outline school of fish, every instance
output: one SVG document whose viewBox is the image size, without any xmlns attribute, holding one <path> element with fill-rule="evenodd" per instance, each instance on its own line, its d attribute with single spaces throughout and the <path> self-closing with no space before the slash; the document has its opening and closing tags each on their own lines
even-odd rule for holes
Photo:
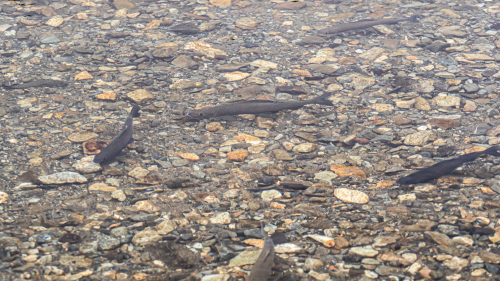
<svg viewBox="0 0 500 281">
<path fill-rule="evenodd" d="M 210 107 L 206 107 L 192 111 L 187 114 L 188 118 L 198 120 L 228 115 L 251 114 L 258 114 L 279 111 L 289 109 L 295 110 L 309 104 L 316 104 L 333 106 L 332 102 L 328 99 L 329 93 L 306 100 L 294 101 L 251 100 L 232 102 Z M 439 162 L 429 167 L 398 179 L 397 183 L 401 185 L 416 184 L 431 181 L 450 174 L 465 163 L 473 161 L 483 155 L 500 156 L 500 146 L 494 146 L 482 151 L 467 154 Z M 264 245 L 258 258 L 250 271 L 249 281 L 259 281 L 268 280 L 271 275 L 275 252 L 274 248 L 276 244 L 284 243 L 288 240 L 283 233 L 276 233 L 269 237 L 262 226 L 262 233 L 264 237 Z M 113 159 L 132 141 L 133 129 L 133 118 L 140 116 L 138 105 L 133 105 L 132 109 L 125 122 L 121 131 L 113 141 L 99 152 L 94 158 L 94 163 L 103 163 Z M 363 20 L 334 26 L 317 31 L 321 34 L 332 34 L 359 29 L 363 29 L 382 24 L 396 24 L 403 21 L 418 22 L 417 15 L 407 18 L 388 18 L 376 20 Z M 34 87 L 52 85 L 59 86 L 62 81 L 44 81 L 29 84 L 17 85 L 10 88 Z M 265 185 L 272 184 L 275 180 L 266 178 L 265 184 L 260 184 L 263 179 L 259 180 L 259 185 Z"/>
</svg>

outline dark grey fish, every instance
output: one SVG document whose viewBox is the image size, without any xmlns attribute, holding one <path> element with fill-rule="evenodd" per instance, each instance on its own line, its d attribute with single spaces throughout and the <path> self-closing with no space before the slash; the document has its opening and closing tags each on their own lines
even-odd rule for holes
<svg viewBox="0 0 500 281">
<path fill-rule="evenodd" d="M 283 244 L 288 242 L 288 239 L 284 233 L 279 232 L 275 232 L 275 233 L 271 235 L 271 239 L 272 239 L 274 245 Z"/>
<path fill-rule="evenodd" d="M 363 29 L 371 27 L 376 25 L 395 24 L 405 21 L 418 22 L 417 16 L 415 15 L 409 18 L 387 18 L 376 20 L 363 20 L 350 23 L 342 24 L 327 28 L 318 31 L 318 33 L 323 34 L 332 34 L 342 32 L 359 29 Z"/>
<path fill-rule="evenodd" d="M 7 85 L 4 85 L 5 88 L 10 89 L 23 89 L 41 87 L 47 87 L 51 88 L 58 87 L 65 87 L 69 84 L 66 82 L 61 80 L 57 80 L 46 79 L 42 80 L 32 81 L 30 82 L 11 86 Z"/>
<path fill-rule="evenodd" d="M 119 134 L 112 142 L 105 147 L 94 157 L 93 162 L 96 163 L 101 163 L 105 161 L 109 160 L 117 156 L 122 150 L 124 148 L 132 141 L 133 129 L 133 118 L 141 116 L 139 112 L 140 108 L 138 105 L 134 105 L 129 115 L 126 120 L 121 132 Z"/>
<path fill-rule="evenodd" d="M 194 22 L 185 22 L 187 23 L 183 23 L 173 26 L 171 29 L 172 32 L 179 33 L 187 35 L 196 34 L 202 32 Z"/>
<path fill-rule="evenodd" d="M 304 89 L 298 86 L 279 86 L 276 88 L 277 92 L 290 93 L 288 94 L 296 95 L 307 94 L 307 91 Z"/>
<path fill-rule="evenodd" d="M 308 100 L 300 101 L 281 102 L 268 100 L 258 100 L 242 101 L 227 103 L 221 105 L 199 109 L 188 113 L 189 118 L 202 119 L 212 117 L 228 115 L 251 114 L 255 114 L 271 112 L 276 112 L 287 109 L 297 109 L 308 104 L 334 105 L 331 101 L 327 100 L 330 94 L 329 93 Z"/>
<path fill-rule="evenodd" d="M 500 146 L 493 146 L 483 151 L 470 153 L 451 159 L 439 162 L 427 168 L 418 171 L 414 173 L 404 177 L 398 179 L 396 183 L 401 184 L 415 184 L 420 183 L 427 182 L 452 173 L 456 169 L 465 163 L 473 161 L 483 154 L 486 154 L 494 156 L 500 156 L 499 150 Z"/>
<path fill-rule="evenodd" d="M 249 281 L 267 281 L 271 275 L 274 258 L 275 254 L 274 247 L 274 243 L 271 237 L 268 236 L 266 232 L 262 229 L 263 234 L 264 232 L 264 243 L 262 251 L 257 260 L 253 266 L 251 271 Z"/>
<path fill-rule="evenodd" d="M 268 186 L 274 184 L 276 182 L 276 178 L 268 176 L 269 177 L 265 177 L 257 179 L 256 181 L 259 187 L 260 186 Z"/>
<path fill-rule="evenodd" d="M 494 23 L 496 24 L 492 24 L 490 27 L 490 29 L 492 29 L 499 30 L 500 28 L 500 23 Z"/>
</svg>

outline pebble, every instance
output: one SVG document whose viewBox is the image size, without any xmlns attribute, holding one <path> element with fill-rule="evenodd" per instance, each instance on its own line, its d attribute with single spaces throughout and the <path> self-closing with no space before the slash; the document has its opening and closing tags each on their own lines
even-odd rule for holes
<svg viewBox="0 0 500 281">
<path fill-rule="evenodd" d="M 74 79 L 75 81 L 86 80 L 93 79 L 93 76 L 91 75 L 86 71 L 83 71 L 81 72 L 76 75 L 75 75 Z"/>
<path fill-rule="evenodd" d="M 238 254 L 237 256 L 230 260 L 229 265 L 229 267 L 240 267 L 249 264 L 254 264 L 258 258 L 262 250 L 259 250 L 255 251 L 244 251 Z"/>
<path fill-rule="evenodd" d="M 132 239 L 133 244 L 137 246 L 143 246 L 153 244 L 157 242 L 162 239 L 162 237 L 156 230 L 149 228 L 144 228 L 146 229 L 140 231 L 136 233 Z"/>
<path fill-rule="evenodd" d="M 378 255 L 379 251 L 375 250 L 370 246 L 365 246 L 363 247 L 354 247 L 349 250 L 349 253 L 356 254 L 365 257 L 373 257 L 377 255 Z"/>
<path fill-rule="evenodd" d="M 9 199 L 9 195 L 8 194 L 4 192 L 0 192 L 0 204 L 4 204 L 8 202 L 9 201 L 8 197 Z"/>
<path fill-rule="evenodd" d="M 273 278 L 282 280 L 389 279 L 463 280 L 492 278 L 500 272 L 495 244 L 499 241 L 498 220 L 495 216 L 497 159 L 486 155 L 462 167 L 456 175 L 438 180 L 436 184 L 417 184 L 408 191 L 394 182 L 404 174 L 465 153 L 479 151 L 500 142 L 496 86 L 500 42 L 494 16 L 500 11 L 491 1 L 468 6 L 413 2 L 408 4 L 384 3 L 387 9 L 378 10 L 374 2 L 360 2 L 350 6 L 332 1 L 247 1 L 213 0 L 151 2 L 117 0 L 96 2 L 62 1 L 44 5 L 32 0 L 29 5 L 0 5 L 2 45 L 0 65 L 5 93 L 0 108 L 2 122 L 0 186 L 11 187 L 1 192 L 2 222 L 11 228 L 0 239 L 9 259 L 4 267 L 13 279 L 37 279 L 36 266 L 43 266 L 44 278 L 154 280 L 166 276 L 173 279 L 226 280 L 247 278 L 253 262 L 228 267 L 229 262 L 243 252 L 260 254 L 249 247 L 261 247 L 260 231 L 261 221 L 269 231 L 284 234 L 291 242 L 277 244 Z M 275 113 L 224 116 L 196 121 L 186 119 L 186 113 L 196 108 L 240 100 L 303 100 L 329 92 L 334 107 L 314 104 Z M 368 30 L 320 37 L 316 30 L 358 20 L 359 14 L 367 11 L 370 18 L 392 17 L 385 10 L 400 14 L 406 7 L 440 18 L 431 32 L 424 20 L 374 27 L 375 32 L 389 36 L 381 39 Z M 111 163 L 94 164 L 89 156 L 96 155 L 108 142 L 94 140 L 100 137 L 111 138 L 124 122 L 123 108 L 130 108 L 130 103 L 141 104 L 141 117 L 134 120 L 134 143 Z M 55 189 L 39 183 L 38 176 L 67 171 L 79 173 Z M 23 229 L 28 215 L 43 218 L 42 222 Z M 32 215 L 15 210 L 27 203 Z M 264 181 L 270 190 L 253 191 Z"/>
<path fill-rule="evenodd" d="M 245 160 L 248 157 L 249 153 L 247 150 L 238 150 L 236 151 L 232 151 L 227 153 L 227 160 L 230 161 L 234 161 L 241 162 Z"/>
<path fill-rule="evenodd" d="M 118 200 L 118 201 L 122 202 L 126 200 L 126 195 L 123 190 L 119 189 L 120 190 L 116 190 L 112 192 L 111 197 Z"/>
<path fill-rule="evenodd" d="M 200 159 L 199 156 L 193 153 L 177 153 L 177 155 L 178 155 L 184 159 L 186 159 L 192 161 L 198 161 Z"/>
<path fill-rule="evenodd" d="M 135 203 L 134 206 L 137 210 L 143 211 L 149 213 L 153 213 L 158 212 L 161 208 L 157 206 L 148 200 L 143 200 Z"/>
<path fill-rule="evenodd" d="M 149 91 L 142 89 L 138 89 L 127 94 L 127 97 L 137 103 L 140 103 L 144 101 L 154 99 L 154 97 Z"/>
<path fill-rule="evenodd" d="M 128 173 L 128 175 L 136 179 L 138 179 L 143 178 L 149 174 L 149 170 L 143 169 L 145 168 L 137 167 Z"/>
<path fill-rule="evenodd" d="M 57 173 L 45 176 L 40 176 L 39 175 L 38 180 L 44 184 L 56 184 L 75 183 L 86 183 L 87 179 L 81 175 L 77 173 L 73 172 L 60 172 L 58 173 Z"/>
<path fill-rule="evenodd" d="M 369 199 L 368 195 L 360 191 L 347 189 L 345 188 L 338 188 L 334 190 L 334 196 L 340 200 L 344 202 L 351 203 L 364 204 L 368 203 Z"/>
<path fill-rule="evenodd" d="M 163 221 L 155 227 L 160 235 L 166 235 L 176 229 L 176 225 L 175 222 L 169 220 L 165 220 Z"/>
<path fill-rule="evenodd" d="M 97 136 L 99 135 L 94 133 L 88 132 L 77 132 L 79 133 L 74 133 L 68 136 L 68 139 L 73 142 L 79 143 L 80 142 L 85 142 L 93 138 L 99 137 Z"/>
<path fill-rule="evenodd" d="M 331 170 L 335 172 L 335 174 L 341 177 L 355 177 L 366 178 L 366 175 L 364 171 L 356 167 L 352 166 L 335 165 L 330 167 Z"/>
<path fill-rule="evenodd" d="M 264 201 L 272 201 L 276 199 L 280 199 L 282 196 L 282 195 L 279 191 L 275 190 L 266 190 L 262 192 L 261 197 Z"/>
<path fill-rule="evenodd" d="M 209 275 L 206 275 L 201 278 L 201 281 L 225 281 L 229 280 L 230 276 L 229 274 L 213 274 Z"/>
<path fill-rule="evenodd" d="M 214 224 L 227 224 L 231 223 L 231 216 L 228 212 L 224 212 L 216 215 L 215 217 L 211 218 L 210 217 L 210 222 Z"/>
<path fill-rule="evenodd" d="M 232 82 L 239 81 L 244 79 L 250 76 L 251 75 L 247 73 L 237 72 L 231 72 L 233 73 L 228 73 L 223 75 L 223 77 L 227 79 L 227 81 Z"/>
<path fill-rule="evenodd" d="M 316 150 L 317 146 L 315 143 L 303 143 L 296 146 L 292 149 L 292 151 L 297 152 L 303 153 L 307 153 L 312 152 Z"/>
<path fill-rule="evenodd" d="M 93 173 L 99 171 L 103 169 L 99 164 L 93 162 L 94 156 L 90 156 L 92 157 L 85 157 L 81 159 L 75 164 L 73 166 L 78 172 L 83 173 Z"/>
<path fill-rule="evenodd" d="M 112 192 L 116 191 L 116 187 L 108 186 L 107 184 L 103 183 L 96 183 L 89 186 L 89 188 L 90 191 L 97 191 L 108 192 Z"/>
<path fill-rule="evenodd" d="M 331 184 L 332 184 L 332 182 L 331 180 L 338 177 L 338 175 L 332 172 L 328 171 L 322 171 L 324 172 L 315 173 L 315 179 L 319 180 L 324 183 Z"/>
<path fill-rule="evenodd" d="M 406 136 L 404 139 L 404 144 L 406 145 L 421 146 L 427 143 L 427 141 L 429 141 L 432 135 L 432 132 L 430 131 L 422 131 Z"/>
</svg>

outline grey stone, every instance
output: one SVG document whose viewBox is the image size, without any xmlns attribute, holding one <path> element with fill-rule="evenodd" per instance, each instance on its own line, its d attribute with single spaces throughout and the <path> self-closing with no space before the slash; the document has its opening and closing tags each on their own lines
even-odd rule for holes
<svg viewBox="0 0 500 281">
<path fill-rule="evenodd" d="M 109 250 L 114 249 L 120 246 L 121 242 L 120 240 L 115 238 L 98 232 L 96 236 L 97 236 L 97 238 L 98 248 L 101 250 Z"/>
<path fill-rule="evenodd" d="M 436 41 L 426 47 L 425 48 L 432 52 L 437 52 L 443 49 L 452 46 L 448 43 L 446 43 L 442 41 Z"/>
<path fill-rule="evenodd" d="M 322 44 L 326 42 L 326 39 L 322 37 L 318 36 L 306 36 L 299 42 L 296 44 L 301 45 L 318 44 Z"/>
<path fill-rule="evenodd" d="M 463 86 L 463 88 L 468 92 L 476 92 L 479 88 L 480 87 L 476 84 L 472 83 L 468 83 Z"/>
<path fill-rule="evenodd" d="M 458 62 L 450 56 L 448 55 L 446 56 L 440 57 L 437 62 L 438 62 L 438 64 L 445 66 L 458 65 Z"/>
<path fill-rule="evenodd" d="M 450 236 L 456 236 L 460 235 L 460 232 L 458 226 L 446 225 L 438 225 L 438 230 L 443 233 Z"/>
<path fill-rule="evenodd" d="M 172 61 L 172 64 L 178 67 L 182 68 L 186 68 L 190 69 L 198 65 L 197 64 L 197 63 L 189 57 L 184 55 L 180 55 Z"/>
<path fill-rule="evenodd" d="M 55 35 L 50 35 L 40 40 L 41 43 L 44 44 L 52 44 L 61 42 L 61 40 Z"/>
<path fill-rule="evenodd" d="M 236 255 L 236 254 L 232 249 L 228 247 L 227 243 L 224 241 L 219 244 L 215 246 L 217 250 L 218 254 L 219 252 L 220 261 L 227 261 L 235 257 Z"/>
<path fill-rule="evenodd" d="M 480 124 L 473 125 L 468 127 L 468 131 L 472 134 L 477 135 L 486 135 L 487 131 L 493 127 L 488 124 L 484 123 L 478 123 Z"/>
</svg>

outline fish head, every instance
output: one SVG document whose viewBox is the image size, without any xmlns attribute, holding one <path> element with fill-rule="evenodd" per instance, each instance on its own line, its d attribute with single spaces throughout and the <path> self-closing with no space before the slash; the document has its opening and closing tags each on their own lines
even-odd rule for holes
<svg viewBox="0 0 500 281">
<path fill-rule="evenodd" d="M 96 163 L 101 163 L 107 160 L 107 157 L 106 157 L 101 154 L 98 154 L 94 156 L 93 162 Z"/>
<path fill-rule="evenodd" d="M 407 177 L 403 177 L 397 180 L 396 183 L 402 185 L 407 184 L 411 184 L 412 179 L 410 177 L 406 176 Z"/>
<path fill-rule="evenodd" d="M 197 110 L 195 110 L 188 113 L 187 114 L 189 117 L 197 119 L 203 119 L 212 117 L 216 116 L 215 113 L 213 113 L 207 110 L 201 109 Z"/>
</svg>

